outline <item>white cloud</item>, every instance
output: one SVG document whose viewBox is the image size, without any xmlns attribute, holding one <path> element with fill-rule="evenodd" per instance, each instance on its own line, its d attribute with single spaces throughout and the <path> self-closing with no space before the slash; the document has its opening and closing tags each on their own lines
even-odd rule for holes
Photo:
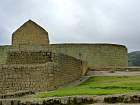
<svg viewBox="0 0 140 105">
<path fill-rule="evenodd" d="M 29 19 L 31 19 L 38 23 L 50 32 L 50 39 L 52 43 L 55 42 L 94 42 L 102 42 L 113 43 L 126 44 L 130 50 L 130 51 L 135 50 L 140 50 L 139 44 L 140 34 L 139 28 L 140 26 L 140 1 L 138 0 L 21 0 L 23 1 L 15 0 L 5 0 L 0 3 L 0 15 L 1 19 L 0 20 L 0 44 L 10 44 L 11 36 L 12 32 L 16 30 L 22 24 Z"/>
</svg>

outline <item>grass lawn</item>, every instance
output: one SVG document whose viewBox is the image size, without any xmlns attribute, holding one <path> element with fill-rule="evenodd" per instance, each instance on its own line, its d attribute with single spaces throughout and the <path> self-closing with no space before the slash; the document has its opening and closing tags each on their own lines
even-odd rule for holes
<svg viewBox="0 0 140 105">
<path fill-rule="evenodd" d="M 78 86 L 74 87 L 68 87 L 61 89 L 56 90 L 52 92 L 48 92 L 40 93 L 34 96 L 34 97 L 39 98 L 51 97 L 60 96 L 64 96 L 81 95 L 100 95 L 117 94 L 133 92 L 140 92 L 140 76 L 96 76 L 89 78 L 87 81 Z"/>
</svg>

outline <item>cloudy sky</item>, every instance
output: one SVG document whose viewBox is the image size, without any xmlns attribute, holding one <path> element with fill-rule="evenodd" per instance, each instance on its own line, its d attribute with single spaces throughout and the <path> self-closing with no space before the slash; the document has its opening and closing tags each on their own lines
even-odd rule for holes
<svg viewBox="0 0 140 105">
<path fill-rule="evenodd" d="M 112 43 L 123 44 L 127 46 L 130 51 L 140 50 L 140 0 L 1 0 L 0 3 L 0 45 L 11 44 L 11 36 L 14 31 L 25 22 L 30 19 L 36 22 L 46 29 L 49 33 L 51 43 L 66 43 L 75 42 L 82 43 L 80 42 L 87 43 Z"/>
</svg>

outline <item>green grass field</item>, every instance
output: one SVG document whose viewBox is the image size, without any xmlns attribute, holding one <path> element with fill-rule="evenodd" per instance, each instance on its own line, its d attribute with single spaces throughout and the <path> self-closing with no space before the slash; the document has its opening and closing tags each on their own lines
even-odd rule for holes
<svg viewBox="0 0 140 105">
<path fill-rule="evenodd" d="M 74 87 L 68 87 L 61 89 L 56 90 L 52 92 L 48 92 L 40 93 L 34 96 L 34 97 L 39 98 L 51 97 L 58 96 L 64 96 L 81 95 L 104 95 L 115 94 L 119 94 L 133 92 L 140 92 L 140 76 L 122 76 L 118 77 L 114 76 L 110 77 L 111 76 L 96 76 L 89 78 L 87 81 L 78 86 Z"/>
</svg>

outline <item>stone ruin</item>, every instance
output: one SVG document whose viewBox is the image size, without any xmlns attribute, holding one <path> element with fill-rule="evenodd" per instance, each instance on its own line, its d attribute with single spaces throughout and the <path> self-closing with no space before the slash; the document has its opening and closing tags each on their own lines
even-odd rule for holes
<svg viewBox="0 0 140 105">
<path fill-rule="evenodd" d="M 0 61 L 0 94 L 6 94 L 21 91 L 32 91 L 36 92 L 40 91 L 53 90 L 65 85 L 78 79 L 82 76 L 85 75 L 88 69 L 99 69 L 123 67 L 127 67 L 128 63 L 127 53 L 127 49 L 124 45 L 108 44 L 72 44 L 74 43 L 68 44 L 49 44 L 48 32 L 33 21 L 29 20 L 13 33 L 12 38 L 12 46 L 0 46 L 0 54 L 1 52 L 0 58 L 2 58 Z"/>
</svg>

